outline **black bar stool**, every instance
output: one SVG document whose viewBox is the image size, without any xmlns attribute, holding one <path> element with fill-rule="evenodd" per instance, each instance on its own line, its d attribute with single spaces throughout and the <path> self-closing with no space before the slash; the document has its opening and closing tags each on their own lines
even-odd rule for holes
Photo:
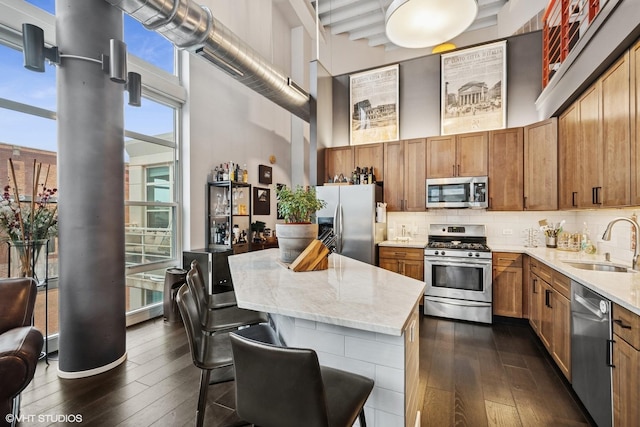
<svg viewBox="0 0 640 427">
<path fill-rule="evenodd" d="M 374 383 L 372 379 L 356 374 L 319 365 L 317 355 L 313 349 L 289 348 L 257 341 L 232 332 L 230 338 L 236 374 L 236 412 L 244 421 L 263 427 L 351 427 L 357 418 L 361 427 L 366 427 L 364 405 L 373 388 Z"/>
</svg>

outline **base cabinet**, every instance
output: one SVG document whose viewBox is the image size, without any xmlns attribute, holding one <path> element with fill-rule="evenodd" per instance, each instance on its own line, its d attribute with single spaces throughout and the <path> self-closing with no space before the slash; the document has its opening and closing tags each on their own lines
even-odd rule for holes
<svg viewBox="0 0 640 427">
<path fill-rule="evenodd" d="M 528 321 L 566 378 L 571 382 L 571 335 L 570 286 L 570 279 L 536 260 L 530 258 L 529 297 L 530 308 Z"/>
<path fill-rule="evenodd" d="M 613 359 L 613 398 L 614 426 L 640 426 L 640 409 L 638 403 L 640 399 L 640 317 L 614 303 L 613 308 L 613 330 L 614 334 Z"/>
<path fill-rule="evenodd" d="M 503 253 L 495 252 L 492 257 L 493 259 L 493 279 L 492 286 L 493 300 L 492 305 L 493 311 L 493 315 L 520 318 L 522 318 L 522 294 L 523 290 L 522 281 L 522 255 L 515 253 Z"/>
<path fill-rule="evenodd" d="M 379 267 L 422 281 L 424 280 L 424 251 L 420 248 L 408 248 L 386 247 L 379 247 Z"/>
</svg>

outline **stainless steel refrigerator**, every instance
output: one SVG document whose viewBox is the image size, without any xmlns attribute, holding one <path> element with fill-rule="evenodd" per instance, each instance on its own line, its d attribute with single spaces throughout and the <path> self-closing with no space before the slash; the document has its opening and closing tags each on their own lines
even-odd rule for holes
<svg viewBox="0 0 640 427">
<path fill-rule="evenodd" d="M 318 222 L 320 235 L 328 228 L 332 228 L 336 236 L 336 252 L 348 257 L 371 264 L 376 266 L 377 244 L 385 239 L 386 229 L 386 223 L 376 223 L 376 202 L 382 202 L 383 195 L 382 186 L 375 184 L 365 185 L 343 185 L 321 186 L 316 188 L 317 198 L 326 202 L 327 206 L 315 214 Z"/>
</svg>

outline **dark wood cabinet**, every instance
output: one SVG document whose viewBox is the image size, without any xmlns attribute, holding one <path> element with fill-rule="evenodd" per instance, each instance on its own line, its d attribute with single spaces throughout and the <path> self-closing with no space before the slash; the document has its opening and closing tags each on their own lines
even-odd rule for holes
<svg viewBox="0 0 640 427">
<path fill-rule="evenodd" d="M 433 178 L 488 176 L 488 150 L 489 132 L 476 132 L 474 133 L 427 138 L 427 178 Z"/>
<path fill-rule="evenodd" d="M 489 189 L 489 210 L 498 211 L 522 211 L 524 207 L 523 183 L 524 179 L 524 161 L 523 128 L 514 128 L 489 132 L 489 163 L 488 167 L 489 177 L 488 183 Z"/>
<path fill-rule="evenodd" d="M 379 247 L 379 267 L 422 281 L 424 280 L 424 250 L 420 248 L 392 247 L 385 247 Z"/>
<path fill-rule="evenodd" d="M 492 254 L 493 260 L 493 278 L 492 285 L 493 299 L 492 306 L 494 315 L 518 318 L 522 318 L 522 300 L 523 284 L 522 255 L 515 253 L 505 253 L 495 252 Z"/>
<path fill-rule="evenodd" d="M 523 193 L 524 199 L 523 206 L 525 210 L 540 211 L 558 210 L 558 127 L 556 117 L 524 127 L 524 171 L 523 176 L 524 184 Z"/>
<path fill-rule="evenodd" d="M 638 404 L 640 400 L 640 317 L 626 309 L 614 303 L 612 309 L 614 341 L 613 350 L 613 398 L 614 426 L 626 426 L 637 425 L 640 415 L 640 408 Z"/>
<path fill-rule="evenodd" d="M 384 143 L 384 165 L 385 169 L 384 200 L 387 204 L 387 211 L 424 211 L 426 207 L 426 174 L 425 169 L 426 139 L 414 139 Z"/>
</svg>

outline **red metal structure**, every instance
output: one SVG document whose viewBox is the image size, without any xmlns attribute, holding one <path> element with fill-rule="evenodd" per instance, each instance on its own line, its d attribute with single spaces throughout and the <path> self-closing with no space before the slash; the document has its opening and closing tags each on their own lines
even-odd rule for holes
<svg viewBox="0 0 640 427">
<path fill-rule="evenodd" d="M 547 86 L 548 82 L 584 33 L 607 0 L 550 0 L 543 18 L 543 68 L 542 72 L 543 80 L 543 88 Z"/>
</svg>

